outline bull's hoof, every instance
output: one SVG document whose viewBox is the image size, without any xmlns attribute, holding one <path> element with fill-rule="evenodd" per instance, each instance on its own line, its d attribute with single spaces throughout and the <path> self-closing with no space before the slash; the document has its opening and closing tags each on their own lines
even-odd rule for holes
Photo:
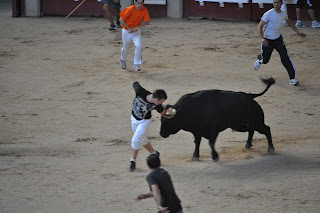
<svg viewBox="0 0 320 213">
<path fill-rule="evenodd" d="M 273 154 L 275 149 L 272 147 L 273 148 L 268 148 L 267 152 L 270 154 Z"/>
<path fill-rule="evenodd" d="M 213 159 L 214 162 L 219 162 L 219 158 L 215 158 L 217 159 Z"/>
<path fill-rule="evenodd" d="M 193 156 L 192 161 L 199 161 L 199 157 L 194 157 Z"/>
<path fill-rule="evenodd" d="M 245 148 L 246 150 L 250 150 L 252 148 L 252 144 L 251 146 L 247 146 L 246 144 Z"/>
<path fill-rule="evenodd" d="M 217 153 L 213 153 L 212 155 L 212 159 L 214 162 L 218 162 L 219 160 L 219 155 Z"/>
</svg>

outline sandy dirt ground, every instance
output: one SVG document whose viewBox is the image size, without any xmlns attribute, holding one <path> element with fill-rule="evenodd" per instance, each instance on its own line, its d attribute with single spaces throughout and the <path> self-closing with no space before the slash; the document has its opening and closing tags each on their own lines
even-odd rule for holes
<svg viewBox="0 0 320 213">
<path fill-rule="evenodd" d="M 155 149 L 161 153 L 162 166 L 170 173 L 185 212 L 231 212 L 289 212 L 320 212 L 320 71 L 320 30 L 309 28 L 302 29 L 307 35 L 307 39 L 301 39 L 290 28 L 283 28 L 283 34 L 289 54 L 294 61 L 300 86 L 290 86 L 287 73 L 281 63 L 277 52 L 273 53 L 270 63 L 255 71 L 252 67 L 260 48 L 256 22 L 193 19 L 189 20 L 152 19 L 151 25 L 143 30 L 143 73 L 136 73 L 131 69 L 133 60 L 133 45 L 130 50 L 126 70 L 120 68 L 121 31 L 109 32 L 106 20 L 102 18 L 73 17 L 67 20 L 63 17 L 15 18 L 5 15 L 0 17 L 0 204 L 1 212 L 58 212 L 96 212 L 157 212 L 153 198 L 137 202 L 134 198 L 141 193 L 147 193 L 149 189 L 145 178 L 149 171 L 145 162 L 148 152 L 144 149 L 139 153 L 136 172 L 128 172 L 131 153 L 131 141 L 132 133 L 130 120 L 131 106 L 134 95 L 132 83 L 138 81 L 150 91 L 161 88 L 165 89 L 168 95 L 167 103 L 173 104 L 184 94 L 204 89 L 219 89 L 259 93 L 266 87 L 259 81 L 260 77 L 276 77 L 276 82 L 265 95 L 256 99 L 264 110 L 266 123 L 271 127 L 275 150 L 275 155 L 267 155 L 267 141 L 263 134 L 255 133 L 252 150 L 244 150 L 247 134 L 226 130 L 219 135 L 216 145 L 221 160 L 217 163 L 212 161 L 207 140 L 202 141 L 200 161 L 191 162 L 194 146 L 192 134 L 182 131 L 165 139 L 159 137 L 160 115 L 154 110 L 151 126 L 148 131 L 149 138 Z"/>
</svg>

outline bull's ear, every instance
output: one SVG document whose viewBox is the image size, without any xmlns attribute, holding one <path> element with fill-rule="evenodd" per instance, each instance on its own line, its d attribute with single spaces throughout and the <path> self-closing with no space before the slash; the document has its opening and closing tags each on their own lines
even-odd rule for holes
<svg viewBox="0 0 320 213">
<path fill-rule="evenodd" d="M 172 113 L 172 115 L 176 115 L 177 113 L 177 109 L 173 108 Z"/>
<path fill-rule="evenodd" d="M 178 108 L 172 107 L 174 111 L 175 117 L 179 116 L 180 109 Z"/>
</svg>

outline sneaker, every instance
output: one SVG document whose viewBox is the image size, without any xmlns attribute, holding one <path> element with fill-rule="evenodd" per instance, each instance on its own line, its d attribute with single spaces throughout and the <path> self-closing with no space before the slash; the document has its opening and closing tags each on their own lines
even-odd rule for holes
<svg viewBox="0 0 320 213">
<path fill-rule="evenodd" d="M 297 27 L 306 27 L 308 26 L 300 21 L 297 21 L 295 25 Z"/>
<path fill-rule="evenodd" d="M 259 58 L 254 64 L 254 69 L 257 70 L 260 68 L 261 64 Z"/>
<path fill-rule="evenodd" d="M 140 68 L 139 64 L 134 64 L 134 70 L 137 72 L 141 72 L 141 68 Z"/>
<path fill-rule="evenodd" d="M 136 168 L 136 162 L 132 161 L 129 161 L 131 162 L 129 169 L 130 172 L 133 172 Z"/>
<path fill-rule="evenodd" d="M 120 63 L 122 69 L 126 69 L 126 65 L 125 61 L 121 60 Z"/>
<path fill-rule="evenodd" d="M 282 26 L 287 27 L 288 25 L 285 20 L 284 22 L 283 20 Z"/>
<path fill-rule="evenodd" d="M 160 157 L 160 154 L 157 150 L 155 154 L 159 157 Z"/>
<path fill-rule="evenodd" d="M 312 24 L 312 28 L 320 28 L 320 23 L 316 21 L 313 21 Z"/>
<path fill-rule="evenodd" d="M 111 24 L 109 28 L 110 31 L 116 30 L 118 28 L 116 26 Z"/>
<path fill-rule="evenodd" d="M 119 21 L 116 26 L 116 28 L 122 28 L 121 24 L 120 23 Z"/>
<path fill-rule="evenodd" d="M 291 85 L 295 86 L 299 84 L 299 82 L 294 78 L 295 79 L 291 79 L 289 83 Z"/>
</svg>

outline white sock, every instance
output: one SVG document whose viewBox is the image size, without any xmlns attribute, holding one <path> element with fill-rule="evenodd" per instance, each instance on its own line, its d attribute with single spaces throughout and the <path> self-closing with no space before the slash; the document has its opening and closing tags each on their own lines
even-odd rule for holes
<svg viewBox="0 0 320 213">
<path fill-rule="evenodd" d="M 136 162 L 136 159 L 131 158 L 131 161 Z"/>
<path fill-rule="evenodd" d="M 150 154 L 157 154 L 156 149 L 155 151 Z"/>
</svg>

